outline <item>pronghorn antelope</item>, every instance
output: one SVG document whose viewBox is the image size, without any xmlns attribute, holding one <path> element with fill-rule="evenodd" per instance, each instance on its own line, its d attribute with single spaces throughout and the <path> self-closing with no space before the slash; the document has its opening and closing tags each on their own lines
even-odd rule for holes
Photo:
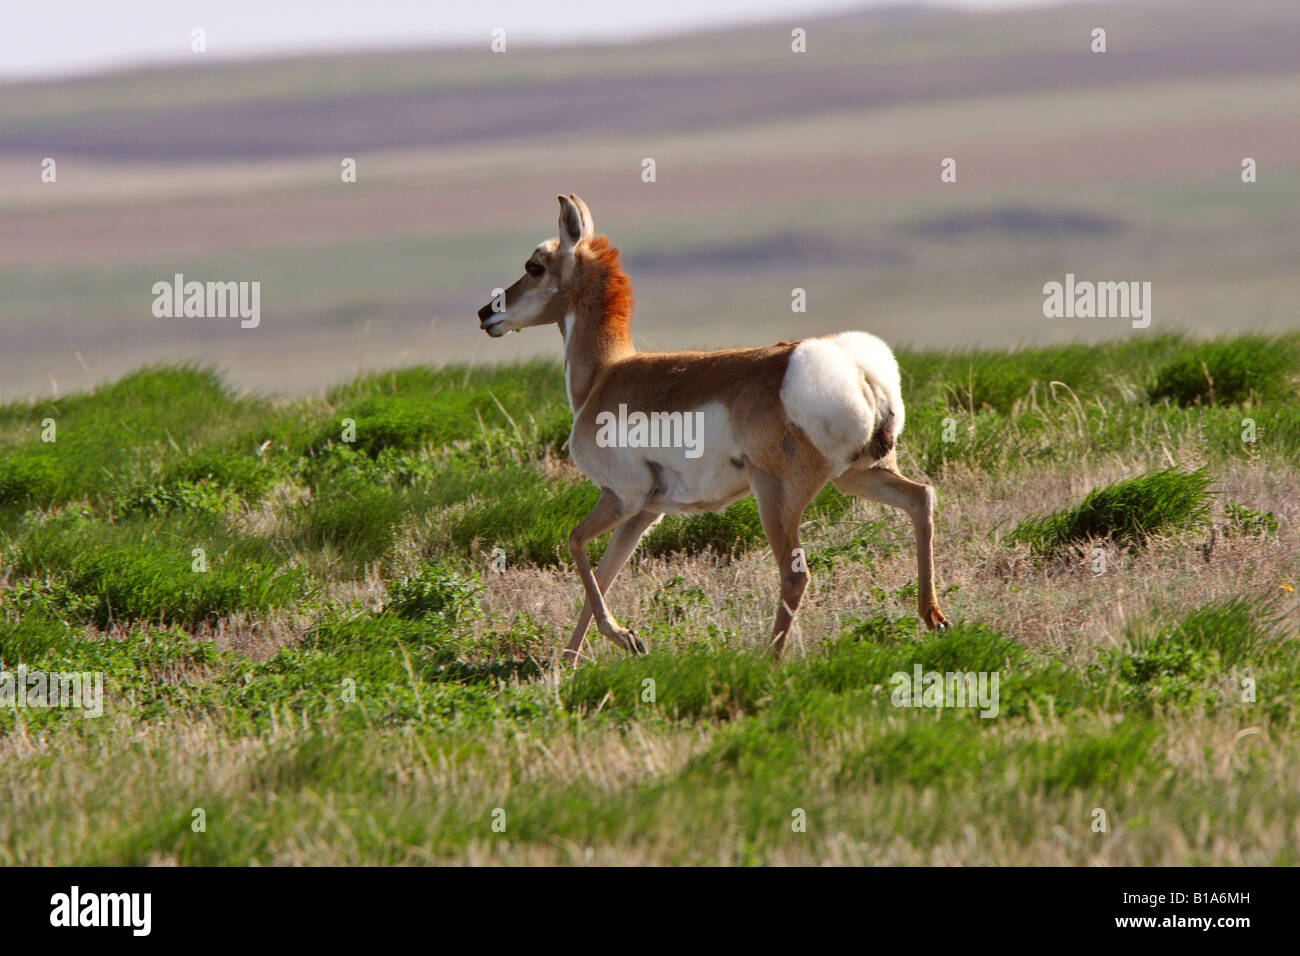
<svg viewBox="0 0 1300 956">
<path fill-rule="evenodd" d="M 479 311 L 480 327 L 494 338 L 522 328 L 555 324 L 563 334 L 566 389 L 574 418 L 568 446 L 575 465 L 602 490 L 597 504 L 570 534 L 567 542 L 587 597 L 565 654 L 576 662 L 593 613 L 600 632 L 631 653 L 645 653 L 644 644 L 613 617 L 603 597 L 647 530 L 666 513 L 716 511 L 752 493 L 756 497 L 763 527 L 780 568 L 781 597 L 769 646 L 779 658 L 809 579 L 800 548 L 799 527 L 806 507 L 829 480 L 841 491 L 901 508 L 913 522 L 918 560 L 919 614 L 930 629 L 947 627 L 934 591 L 932 547 L 933 488 L 900 475 L 893 447 L 905 421 L 897 363 L 890 349 L 873 334 L 850 332 L 763 347 L 666 353 L 637 352 L 629 335 L 633 293 L 616 248 L 595 231 L 587 204 L 573 194 L 560 197 L 559 235 L 536 246 L 525 263 L 525 274 Z M 627 409 L 649 416 L 693 415 L 702 428 L 702 443 L 693 451 L 646 442 L 610 442 L 607 425 L 613 415 L 627 416 Z M 612 529 L 613 534 L 595 572 L 585 550 L 591 540 Z"/>
</svg>

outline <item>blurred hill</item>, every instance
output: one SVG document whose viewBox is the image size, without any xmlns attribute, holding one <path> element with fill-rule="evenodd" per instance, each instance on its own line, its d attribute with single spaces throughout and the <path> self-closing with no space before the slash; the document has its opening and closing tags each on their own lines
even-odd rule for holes
<svg viewBox="0 0 1300 956">
<path fill-rule="evenodd" d="M 569 48 L 443 49 L 226 63 L 196 55 L 193 66 L 0 87 L 0 398 L 79 389 L 152 359 L 195 359 L 220 366 L 238 385 L 270 392 L 312 392 L 362 367 L 559 354 L 559 337 L 541 330 L 490 342 L 473 316 L 494 287 L 514 281 L 534 244 L 555 233 L 556 192 L 580 192 L 603 230 L 621 247 L 638 296 L 634 336 L 647 349 L 752 344 L 856 327 L 911 346 L 1004 346 L 1178 331 L 1273 330 L 1300 326 L 1300 7 L 1290 1 L 1089 4 L 981 15 L 899 7 L 825 19 L 797 18 L 655 41 Z M 1044 319 L 1041 287 L 1070 271 L 1082 279 L 1152 281 L 1155 322 L 1142 332 L 1117 319 Z M 154 318 L 151 286 L 179 272 L 194 280 L 261 280 L 262 326 L 244 331 L 232 320 Z M 1108 53 L 1089 52 L 1092 28 L 1107 29 Z M 791 288 L 807 289 L 807 314 L 790 312 Z M 942 158 L 957 159 L 957 183 L 938 181 Z M 1242 157 L 1258 161 L 1259 182 L 1241 183 Z M 807 54 L 790 52 L 791 28 L 807 30 Z M 357 159 L 358 183 L 340 182 L 342 158 Z M 57 183 L 39 181 L 45 156 L 57 160 Z M 641 182 L 642 158 L 656 160 L 657 182 Z"/>
</svg>

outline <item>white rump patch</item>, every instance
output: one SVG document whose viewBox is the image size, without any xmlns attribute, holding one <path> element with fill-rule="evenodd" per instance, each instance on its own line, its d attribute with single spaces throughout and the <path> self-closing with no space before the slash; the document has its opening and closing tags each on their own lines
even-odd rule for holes
<svg viewBox="0 0 1300 956">
<path fill-rule="evenodd" d="M 791 421 L 806 433 L 814 445 L 832 465 L 834 475 L 840 475 L 869 444 L 879 424 L 886 423 L 892 438 L 902 431 L 904 415 L 899 372 L 892 350 L 878 338 L 865 332 L 843 332 L 831 336 L 803 341 L 792 352 L 780 393 L 781 400 Z"/>
</svg>

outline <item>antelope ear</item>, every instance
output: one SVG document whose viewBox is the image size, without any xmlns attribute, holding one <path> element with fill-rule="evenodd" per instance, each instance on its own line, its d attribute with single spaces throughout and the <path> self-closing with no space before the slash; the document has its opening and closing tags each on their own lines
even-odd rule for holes
<svg viewBox="0 0 1300 956">
<path fill-rule="evenodd" d="M 559 229 L 559 244 L 558 251 L 563 252 L 571 251 L 574 246 L 583 238 L 583 225 L 581 212 L 576 204 L 566 196 L 561 195 L 556 197 L 560 204 L 560 210 L 558 223 Z"/>
<path fill-rule="evenodd" d="M 581 215 L 583 228 L 582 232 L 583 238 L 591 239 L 595 234 L 593 217 L 587 204 L 577 194 L 569 194 L 569 197 L 578 208 Z"/>
</svg>

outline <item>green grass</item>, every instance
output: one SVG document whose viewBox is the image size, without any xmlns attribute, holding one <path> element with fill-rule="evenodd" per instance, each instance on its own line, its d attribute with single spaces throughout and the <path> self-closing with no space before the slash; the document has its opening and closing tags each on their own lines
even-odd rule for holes
<svg viewBox="0 0 1300 956">
<path fill-rule="evenodd" d="M 256 465 L 246 460 L 252 448 L 242 448 L 240 456 L 217 460 L 206 447 L 193 458 L 189 457 L 227 428 L 226 421 L 246 420 L 262 411 L 262 403 L 232 397 L 214 372 L 190 367 L 148 367 L 91 393 L 31 403 L 13 403 L 0 407 L 0 504 L 54 504 L 73 500 L 122 494 L 130 484 L 147 476 L 153 466 L 168 479 L 197 478 L 227 468 L 233 473 L 221 475 L 248 490 L 255 484 Z"/>
<path fill-rule="evenodd" d="M 31 527 L 15 544 L 12 571 L 41 581 L 35 588 L 35 606 L 107 628 L 112 622 L 153 621 L 192 627 L 235 612 L 257 612 L 293 605 L 307 594 L 310 583 L 302 572 L 287 565 L 259 539 L 239 536 L 213 519 L 173 519 L 162 523 L 131 519 L 120 523 L 101 523 L 79 513 L 67 512 Z"/>
<path fill-rule="evenodd" d="M 1024 543 L 1040 553 L 1048 553 L 1065 546 L 1107 538 L 1119 543 L 1141 546 L 1152 535 L 1195 528 L 1205 523 L 1209 510 L 1210 494 L 1208 490 L 1214 479 L 1203 469 L 1189 472 L 1176 468 L 1168 468 L 1094 489 L 1076 506 L 1026 518 L 1017 525 L 1008 536 L 1009 543 Z"/>
<path fill-rule="evenodd" d="M 1128 709 L 1149 712 L 1156 707 L 1247 707 L 1260 684 L 1267 687 L 1271 698 L 1263 707 L 1282 720 L 1292 710 L 1300 692 L 1300 669 L 1289 638 L 1290 630 L 1277 611 L 1256 600 L 1239 597 L 1195 609 L 1183 616 L 1157 625 L 1143 623 L 1130 628 L 1125 644 L 1104 654 L 1095 666 L 1109 682 L 1112 694 Z"/>
<path fill-rule="evenodd" d="M 452 366 L 439 369 L 415 368 L 366 376 L 330 391 L 326 397 L 337 413 L 321 427 L 311 445 L 318 450 L 330 441 L 340 442 L 346 418 L 355 422 L 355 448 L 373 456 L 387 448 L 416 450 L 427 445 L 440 446 L 457 441 L 488 440 L 491 431 L 507 431 L 518 439 L 526 435 L 539 447 L 557 446 L 567 439 L 571 419 L 564 396 L 563 379 L 554 362 L 537 361 L 495 368 Z"/>
<path fill-rule="evenodd" d="M 975 350 L 956 352 L 899 352 L 899 360 L 909 405 L 939 399 L 949 411 L 993 411 L 1005 415 L 1019 407 L 1048 403 L 1054 394 L 1078 396 L 1085 403 L 1092 399 L 1107 401 L 1131 398 L 1154 373 L 1157 368 L 1188 348 L 1178 336 L 1161 334 L 1096 345 L 1074 345 L 1006 350 Z"/>
<path fill-rule="evenodd" d="M 400 616 L 411 618 L 421 618 L 431 614 L 440 615 L 454 623 L 476 612 L 476 595 L 482 590 L 477 578 L 464 576 L 454 571 L 434 567 L 421 569 L 417 574 L 409 575 L 392 582 L 388 589 L 388 608 Z"/>
<path fill-rule="evenodd" d="M 1094 805 L 1129 823 L 1129 839 L 1150 853 L 1168 832 L 1138 823 L 1155 807 L 1177 819 L 1223 806 L 1196 777 L 1177 772 L 1165 740 L 1221 696 L 1222 658 L 1195 668 L 1143 647 L 1093 668 L 1080 669 L 1031 653 L 988 629 L 969 625 L 938 637 L 922 636 L 910 620 L 871 619 L 851 626 L 822 652 L 778 666 L 752 653 L 709 649 L 597 664 L 562 680 L 558 701 L 537 683 L 509 683 L 454 667 L 444 625 L 422 630 L 414 621 L 382 614 L 332 616 L 299 648 L 256 665 L 212 653 L 176 634 L 138 632 L 122 642 L 77 641 L 74 664 L 105 667 L 114 686 L 142 693 L 141 715 L 214 715 L 229 732 L 271 736 L 238 779 L 203 781 L 187 763 L 136 797 L 136 812 L 122 813 L 111 788 L 90 788 L 84 813 L 113 821 L 78 844 L 77 860 L 92 863 L 142 863 L 155 851 L 188 863 L 273 862 L 296 844 L 312 859 L 415 862 L 425 846 L 439 859 L 455 859 L 488 838 L 493 808 L 505 810 L 508 826 L 501 850 L 551 847 L 561 861 L 582 846 L 618 845 L 631 838 L 653 845 L 664 862 L 699 860 L 698 847 L 717 845 L 716 821 L 724 819 L 746 838 L 731 851 L 750 863 L 805 851 L 789 825 L 794 812 L 805 812 L 815 833 L 853 832 L 880 850 L 894 840 L 921 846 L 941 840 L 942 819 L 971 822 L 998 808 L 984 832 L 1012 850 L 1032 833 L 1055 830 L 1085 841 Z M 608 746 L 621 725 L 658 738 L 676 727 L 720 720 L 708 741 L 675 769 L 610 790 L 586 775 L 539 777 L 529 754 Z M 957 710 L 911 711 L 895 707 L 879 683 L 917 663 L 927 668 L 997 668 L 1003 676 L 1003 717 L 992 721 Z M 1228 619 L 1269 642 L 1278 639 L 1263 608 L 1244 603 L 1201 611 L 1162 631 L 1159 639 L 1197 648 Z M 1266 726 L 1290 727 L 1300 688 L 1293 676 L 1287 688 L 1275 687 Z M 1116 684 L 1155 686 L 1154 671 L 1195 693 L 1164 693 L 1137 706 Z M 7 660 L 20 642 L 43 663 L 60 637 L 36 640 L 12 627 L 0 631 Z M 1260 791 L 1254 806 L 1265 815 L 1295 811 L 1286 791 Z M 216 672 L 200 694 L 166 681 L 177 669 Z M 49 859 L 50 846 L 26 848 L 10 830 L 7 852 L 16 859 Z M 117 772 L 143 755 L 130 748 L 106 753 L 103 773 Z M 211 838 L 196 838 L 187 824 L 194 805 L 208 813 Z M 338 812 L 348 805 L 368 808 L 340 840 Z M 1240 775 L 1247 781 L 1267 781 L 1267 764 L 1256 761 Z M 545 751 L 492 741 L 546 741 Z M 1280 848 L 1269 861 L 1293 864 L 1295 852 Z M 1247 656 L 1261 650 L 1247 641 L 1236 648 Z"/>
<path fill-rule="evenodd" d="M 715 514 L 667 518 L 645 540 L 659 583 L 615 592 L 653 652 L 627 659 L 596 638 L 593 659 L 575 671 L 550 667 L 580 599 L 568 576 L 567 534 L 595 502 L 597 490 L 558 463 L 569 426 L 559 368 L 546 362 L 484 369 L 410 369 L 360 378 L 307 402 L 232 396 L 209 370 L 148 368 L 87 395 L 0 408 L 0 666 L 103 675 L 105 716 L 87 720 L 71 710 L 0 708 L 0 747 L 36 740 L 0 760 L 0 780 L 17 809 L 0 823 L 0 863 L 194 863 L 636 862 L 1218 861 L 1223 854 L 1191 837 L 1209 813 L 1243 859 L 1286 865 L 1300 861 L 1287 838 L 1300 814 L 1295 727 L 1300 693 L 1295 621 L 1275 581 L 1243 577 L 1238 596 L 1183 606 L 1156 603 L 1109 629 L 1101 647 L 1036 647 L 977 613 L 1042 579 L 1044 588 L 1076 587 L 1056 553 L 1089 540 L 1171 548 L 1209 520 L 1212 478 L 1244 467 L 1282 483 L 1300 449 L 1300 412 L 1256 375 L 1236 400 L 1150 400 L 1165 370 L 1206 357 L 1205 347 L 1167 336 L 1091 348 L 902 355 L 909 421 L 900 446 L 904 472 L 933 480 L 943 509 L 950 476 L 986 470 L 1009 501 L 1045 470 L 1061 476 L 1103 460 L 1149 469 L 1044 515 L 1019 514 L 1009 535 L 975 522 L 947 529 L 942 545 L 997 568 L 1025 543 L 1005 590 L 959 595 L 953 628 L 931 635 L 910 614 L 916 583 L 881 571 L 911 552 L 911 528 L 893 512 L 865 513 L 830 487 L 812 503 L 803 530 L 815 579 L 858 590 L 868 612 L 832 617 L 778 665 L 746 641 L 771 623 L 743 587 L 706 591 L 698 575 L 736 576 L 767 548 L 752 499 Z M 1218 547 L 1275 552 L 1281 581 L 1295 582 L 1288 509 L 1233 486 Z M 893 684 L 913 671 L 999 675 L 998 713 L 895 706 Z M 511 605 L 512 590 L 536 575 L 567 583 L 558 601 L 543 589 Z M 1123 841 L 1105 845 L 1090 827 L 1098 806 L 1124 831 Z M 1163 551 L 1168 583 L 1195 575 Z M 1065 596 L 1063 615 L 1089 599 L 1082 588 Z M 189 828 L 195 806 L 208 813 L 206 833 Z M 40 441 L 45 417 L 57 419 L 57 441 Z M 496 808 L 509 816 L 505 836 L 490 829 Z M 1168 451 L 1203 468 L 1163 467 Z M 498 547 L 507 555 L 504 575 L 487 566 Z"/>
<path fill-rule="evenodd" d="M 1184 352 L 1161 367 L 1147 395 L 1151 402 L 1170 401 L 1181 406 L 1280 402 L 1296 396 L 1296 384 L 1300 379 L 1300 352 L 1294 340 L 1274 340 L 1257 337 L 1241 337 L 1204 343 Z"/>
</svg>

